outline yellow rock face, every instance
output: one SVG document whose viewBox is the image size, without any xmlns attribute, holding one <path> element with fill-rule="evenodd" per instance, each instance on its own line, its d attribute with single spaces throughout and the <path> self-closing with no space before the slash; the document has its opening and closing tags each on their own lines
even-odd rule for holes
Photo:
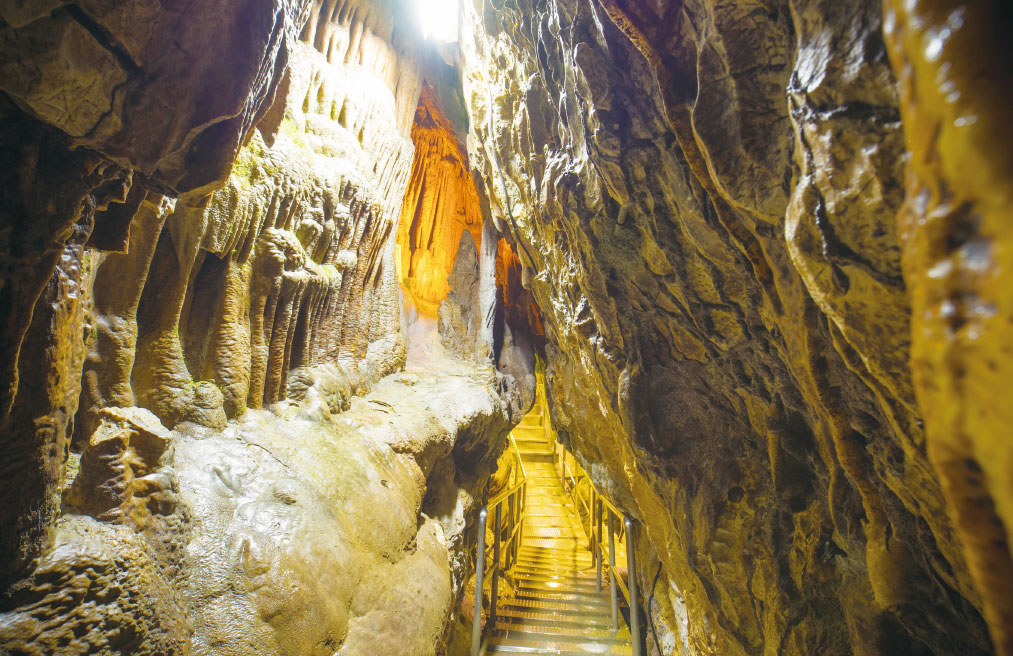
<svg viewBox="0 0 1013 656">
<path fill-rule="evenodd" d="M 442 650 L 451 610 L 467 584 L 475 505 L 532 369 L 528 346 L 544 346 L 553 425 L 605 494 L 634 516 L 650 647 L 691 656 L 1013 656 L 1013 120 L 1013 43 L 1009 0 L 464 0 L 461 52 L 443 51 L 461 76 L 468 134 L 397 0 L 45 0 L 0 2 L 0 652 L 121 654 L 426 655 Z M 445 350 L 482 361 L 407 374 L 400 288 L 430 326 L 458 331 Z M 79 477 L 65 487 L 67 451 L 83 449 Z"/>
<path fill-rule="evenodd" d="M 1010 284 L 1000 276 L 1009 224 L 1009 126 L 1001 125 L 1010 74 L 997 2 L 960 11 L 957 3 L 886 2 L 801 0 L 788 3 L 551 0 L 525 10 L 465 3 L 464 86 L 470 112 L 469 158 L 483 180 L 493 216 L 520 254 L 526 282 L 544 314 L 553 420 L 603 489 L 641 521 L 643 589 L 663 600 L 651 612 L 658 640 L 690 654 L 987 654 L 1007 641 L 1009 560 L 1010 463 L 1007 322 Z"/>
<path fill-rule="evenodd" d="M 1013 167 L 1010 72 L 1013 50 L 1000 25 L 1009 25 L 1009 7 L 1000 2 L 888 2 L 885 6 L 885 31 L 900 85 L 905 139 L 910 152 L 906 180 L 906 202 L 898 220 L 904 272 L 911 291 L 912 341 L 912 372 L 925 421 L 928 456 L 938 472 L 998 653 L 1013 654 L 1013 601 L 1008 582 L 1013 580 L 1013 459 L 1011 383 L 1013 376 L 1013 291 L 1009 274 L 1013 266 Z"/>
</svg>

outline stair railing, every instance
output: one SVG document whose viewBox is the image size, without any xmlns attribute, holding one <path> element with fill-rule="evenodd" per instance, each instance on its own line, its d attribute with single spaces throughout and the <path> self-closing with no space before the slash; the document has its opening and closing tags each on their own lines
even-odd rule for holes
<svg viewBox="0 0 1013 656">
<path fill-rule="evenodd" d="M 487 558 L 491 563 L 487 572 L 492 576 L 490 606 L 488 626 L 495 626 L 499 576 L 501 572 L 509 569 L 516 564 L 523 535 L 523 522 L 525 515 L 527 478 L 525 468 L 515 441 L 512 434 L 509 439 L 514 462 L 509 482 L 506 488 L 492 499 L 479 511 L 478 540 L 475 574 L 475 592 L 472 634 L 472 656 L 479 656 L 481 650 L 482 634 L 483 589 Z M 490 511 L 494 511 L 492 554 L 487 553 L 486 540 L 487 517 Z M 505 552 L 501 554 L 501 544 L 505 542 Z M 501 539 L 505 532 L 508 538 Z M 506 511 L 504 520 L 504 506 Z"/>
<path fill-rule="evenodd" d="M 618 593 L 622 592 L 630 611 L 629 625 L 634 656 L 642 656 L 640 630 L 633 520 L 631 516 L 617 508 L 597 491 L 591 480 L 562 444 L 550 438 L 554 466 L 566 491 L 587 522 L 588 549 L 591 553 L 596 571 L 596 590 L 601 593 L 603 578 L 604 558 L 607 553 L 611 608 L 611 621 L 613 630 L 619 629 Z M 623 581 L 616 568 L 617 537 L 627 562 L 627 581 Z M 607 543 L 603 542 L 603 519 L 607 533 Z M 623 519 L 621 527 L 616 526 L 619 516 Z M 582 489 L 586 490 L 586 495 L 582 494 Z M 568 457 L 573 463 L 566 462 Z"/>
</svg>

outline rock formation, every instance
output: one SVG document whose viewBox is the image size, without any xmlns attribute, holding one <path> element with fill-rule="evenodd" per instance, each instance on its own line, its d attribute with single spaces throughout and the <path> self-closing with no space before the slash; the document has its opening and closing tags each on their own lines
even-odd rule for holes
<svg viewBox="0 0 1013 656">
<path fill-rule="evenodd" d="M 1004 329 L 976 324 L 1001 321 L 1000 263 L 989 255 L 1002 239 L 984 224 L 1008 213 L 1009 155 L 974 146 L 973 115 L 997 115 L 984 89 L 1009 83 L 1009 56 L 999 50 L 972 53 L 962 43 L 995 43 L 1004 10 L 990 2 L 975 10 L 873 2 L 625 2 L 586 0 L 509 3 L 464 2 L 462 44 L 465 94 L 471 113 L 469 161 L 480 172 L 494 221 L 509 237 L 544 319 L 553 420 L 605 492 L 638 517 L 643 543 L 641 586 L 652 599 L 653 636 L 672 654 L 988 653 L 991 648 L 986 622 L 999 651 L 1009 652 L 1009 593 L 994 588 L 1009 570 L 1008 453 L 1000 436 L 1008 393 L 998 356 L 984 344 L 1003 342 Z M 992 356 L 989 390 L 960 381 L 979 380 L 967 367 L 985 367 Z M 979 84 L 953 109 L 942 96 L 965 93 L 959 84 Z M 946 56 L 922 52 L 936 40 Z M 975 456 L 987 453 L 992 468 L 986 472 Z M 905 174 L 905 148 L 912 148 L 911 173 Z M 938 202 L 937 227 L 924 227 Z M 972 331 L 966 343 L 953 330 Z"/>
<path fill-rule="evenodd" d="M 307 16 L 308 2 L 221 5 L 205 1 L 184 10 L 141 1 L 96 3 L 7 3 L 3 8 L 2 62 L 4 178 L 0 227 L 14 238 L 4 249 L 3 307 L 7 318 L 0 348 L 0 370 L 5 382 L 0 403 L 0 431 L 4 438 L 1 470 L 7 479 L 17 472 L 23 484 L 0 512 L 4 532 L 0 542 L 0 559 L 5 565 L 0 581 L 7 583 L 48 545 L 63 477 L 62 464 L 77 403 L 87 282 L 86 245 L 106 250 L 125 250 L 130 219 L 150 194 L 202 193 L 225 180 L 240 145 L 267 110 L 286 65 L 289 48 Z M 22 369 L 26 363 L 42 363 L 42 375 L 26 377 Z M 186 54 L 200 51 L 200 60 Z"/>
<path fill-rule="evenodd" d="M 481 347 L 478 317 L 493 313 L 494 294 L 473 309 L 470 325 L 447 324 L 443 339 L 470 342 L 471 348 L 405 371 L 406 349 L 396 258 L 397 227 L 416 149 L 412 132 L 462 151 L 450 124 L 425 124 L 415 116 L 430 57 L 398 4 L 360 2 L 254 3 L 256 7 L 193 6 L 187 13 L 138 2 L 3 9 L 4 225 L 14 240 L 5 244 L 4 305 L 8 310 L 3 431 L 5 488 L 0 643 L 3 653 L 290 654 L 431 654 L 441 651 L 470 572 L 476 511 L 508 428 L 531 393 L 491 366 L 492 344 Z M 480 208 L 475 196 L 450 213 L 426 205 L 416 213 L 432 233 L 461 235 L 457 214 L 467 211 L 481 236 Z M 461 262 L 458 277 L 472 288 L 494 285 L 495 251 L 481 268 L 477 253 Z M 422 104 L 443 115 L 432 87 Z M 433 313 L 450 290 L 447 284 L 432 297 Z"/>
<path fill-rule="evenodd" d="M 184 5 L 143 0 L 0 2 L 0 473 L 0 652 L 13 654 L 290 655 L 442 654 L 449 650 L 472 568 L 476 510 L 491 488 L 506 432 L 533 401 L 536 353 L 544 359 L 553 425 L 609 499 L 635 516 L 650 655 L 1013 654 L 1013 447 L 1010 439 L 1011 197 L 1009 3 L 794 0 L 461 0 L 460 44 L 424 43 L 407 0 L 199 0 Z"/>
<path fill-rule="evenodd" d="M 435 89 L 427 82 L 423 87 L 412 132 L 415 151 L 411 177 L 401 212 L 402 218 L 398 233 L 398 246 L 402 288 L 421 314 L 432 317 L 450 289 L 447 279 L 454 264 L 462 234 L 467 230 L 478 248 L 481 243 L 482 216 L 478 194 L 468 168 L 467 158 L 456 135 L 457 131 L 442 109 Z"/>
</svg>

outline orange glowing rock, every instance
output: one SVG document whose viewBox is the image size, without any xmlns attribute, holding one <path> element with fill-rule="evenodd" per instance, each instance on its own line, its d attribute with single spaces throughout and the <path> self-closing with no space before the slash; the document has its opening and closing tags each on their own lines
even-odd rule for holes
<svg viewBox="0 0 1013 656">
<path fill-rule="evenodd" d="M 452 269 L 462 234 L 466 229 L 480 247 L 482 219 L 478 194 L 468 167 L 467 158 L 458 141 L 451 124 L 441 107 L 435 89 L 427 82 L 423 87 L 411 134 L 415 149 L 411 178 L 405 196 L 397 235 L 399 279 L 403 291 L 422 315 L 435 318 L 439 305 L 449 292 L 448 277 Z"/>
<path fill-rule="evenodd" d="M 522 282 L 522 265 L 519 257 L 505 238 L 500 238 L 497 245 L 496 268 L 496 282 L 501 303 L 505 310 L 507 321 L 516 326 L 529 325 L 534 335 L 544 336 L 545 332 L 539 309 L 529 290 L 524 288 Z"/>
</svg>

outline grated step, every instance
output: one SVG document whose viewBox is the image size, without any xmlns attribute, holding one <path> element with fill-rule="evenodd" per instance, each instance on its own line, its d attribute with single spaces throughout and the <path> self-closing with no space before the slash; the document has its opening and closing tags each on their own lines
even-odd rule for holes
<svg viewBox="0 0 1013 656">
<path fill-rule="evenodd" d="M 518 640 L 536 640 L 545 639 L 581 643 L 591 642 L 602 643 L 629 644 L 630 638 L 615 630 L 589 627 L 572 628 L 568 627 L 548 627 L 542 628 L 537 625 L 519 624 L 511 622 L 503 622 L 497 621 L 495 628 L 503 638 Z"/>
<path fill-rule="evenodd" d="M 550 654 L 554 656 L 585 656 L 589 654 L 618 655 L 632 654 L 632 646 L 606 643 L 596 645 L 582 644 L 578 642 L 563 640 L 559 641 L 510 639 L 497 636 L 493 636 L 489 642 L 488 653 L 536 654 L 537 655 Z"/>
</svg>

